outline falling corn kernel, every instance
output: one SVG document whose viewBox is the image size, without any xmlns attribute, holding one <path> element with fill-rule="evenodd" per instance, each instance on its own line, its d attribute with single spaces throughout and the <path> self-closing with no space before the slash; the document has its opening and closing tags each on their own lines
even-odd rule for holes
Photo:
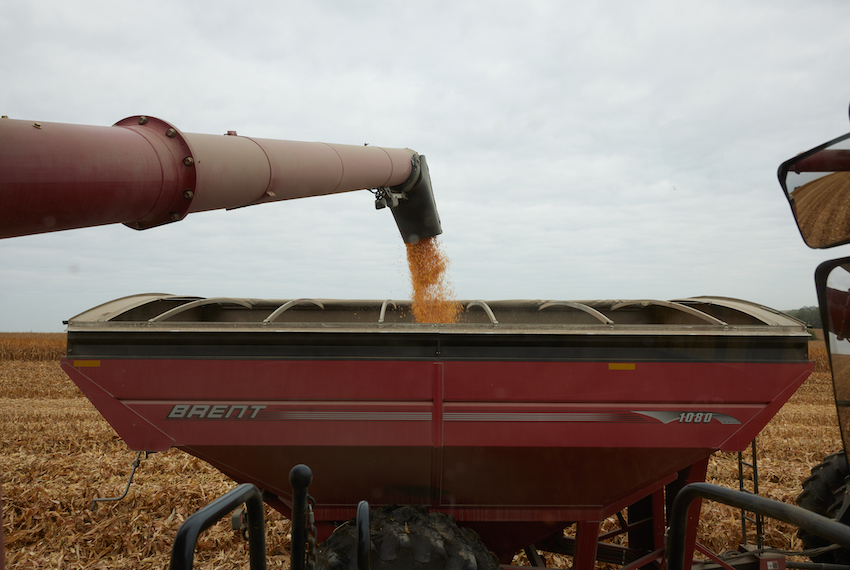
<svg viewBox="0 0 850 570">
<path fill-rule="evenodd" d="M 407 256 L 411 279 L 413 304 L 412 308 L 414 319 L 421 323 L 456 323 L 461 310 L 461 304 L 456 300 L 452 286 L 447 274 L 449 261 L 436 236 L 407 245 Z"/>
</svg>

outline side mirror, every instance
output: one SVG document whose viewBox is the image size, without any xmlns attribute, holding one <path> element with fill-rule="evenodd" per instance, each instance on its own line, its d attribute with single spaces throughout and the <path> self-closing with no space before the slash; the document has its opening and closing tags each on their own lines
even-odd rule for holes
<svg viewBox="0 0 850 570">
<path fill-rule="evenodd" d="M 824 333 L 832 371 L 834 392 L 840 430 L 845 450 L 850 450 L 850 389 L 850 258 L 843 258 L 822 263 L 816 270 L 815 278 Z"/>
<path fill-rule="evenodd" d="M 778 170 L 779 181 L 786 195 L 802 237 L 810 248 L 828 248 L 850 242 L 850 132 L 782 163 Z"/>
</svg>

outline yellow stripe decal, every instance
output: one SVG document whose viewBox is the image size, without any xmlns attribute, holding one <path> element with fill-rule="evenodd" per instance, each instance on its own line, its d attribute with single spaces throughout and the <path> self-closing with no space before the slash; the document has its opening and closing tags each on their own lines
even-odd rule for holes
<svg viewBox="0 0 850 570">
<path fill-rule="evenodd" d="M 102 361 L 98 360 L 73 360 L 73 366 L 78 368 L 87 367 L 100 367 Z"/>
<path fill-rule="evenodd" d="M 608 370 L 635 370 L 636 366 L 635 363 L 608 363 Z"/>
</svg>

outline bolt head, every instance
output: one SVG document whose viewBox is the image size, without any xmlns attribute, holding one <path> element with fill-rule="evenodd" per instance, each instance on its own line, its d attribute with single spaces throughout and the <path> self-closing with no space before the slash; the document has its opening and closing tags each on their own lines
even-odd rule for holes
<svg viewBox="0 0 850 570">
<path fill-rule="evenodd" d="M 183 197 L 188 200 L 189 198 L 190 200 L 193 196 L 194 195 L 192 190 L 190 189 L 188 189 L 183 192 Z"/>
<path fill-rule="evenodd" d="M 166 135 L 170 138 L 172 138 L 176 136 L 176 131 L 174 128 L 170 128 L 166 131 Z"/>
<path fill-rule="evenodd" d="M 148 121 L 148 117 L 144 116 L 140 116 L 138 120 L 139 125 L 143 125 L 147 123 Z"/>
<path fill-rule="evenodd" d="M 189 156 L 188 156 L 183 159 L 183 161 L 184 165 L 188 166 L 192 166 L 194 163 L 194 161 L 193 157 Z"/>
<path fill-rule="evenodd" d="M 178 221 L 180 218 L 180 214 L 176 212 L 172 212 L 170 215 L 170 220 L 173 222 Z"/>
</svg>

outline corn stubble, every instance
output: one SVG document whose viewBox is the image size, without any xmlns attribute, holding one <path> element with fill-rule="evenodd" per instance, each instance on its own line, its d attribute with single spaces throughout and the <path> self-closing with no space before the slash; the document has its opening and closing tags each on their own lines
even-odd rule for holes
<svg viewBox="0 0 850 570">
<path fill-rule="evenodd" d="M 454 299 L 455 295 L 447 273 L 449 260 L 436 236 L 410 244 L 406 244 L 412 289 L 412 311 L 415 320 L 420 323 L 457 323 L 461 310 L 461 304 Z"/>
<path fill-rule="evenodd" d="M 143 461 L 127 497 L 120 502 L 102 505 L 93 512 L 89 509 L 92 498 L 122 494 L 134 455 L 53 361 L 0 359 L 0 471 L 2 475 L 3 515 L 7 567 L 16 569 L 57 568 L 161 569 L 167 566 L 175 533 L 185 519 L 206 504 L 230 490 L 235 484 L 200 460 L 175 450 L 154 454 Z M 823 342 L 813 344 L 811 354 L 817 369 L 758 437 L 760 492 L 765 496 L 792 504 L 812 466 L 841 446 Z M 205 569 L 247 567 L 247 544 L 233 532 L 227 519 L 202 533 L 194 567 Z M 740 511 L 713 503 L 703 503 L 698 540 L 716 552 L 736 548 L 741 541 Z M 269 568 L 288 568 L 289 524 L 279 513 L 266 508 Z M 737 453 L 713 455 L 708 468 L 708 482 L 737 489 Z M 767 545 L 785 549 L 801 549 L 795 528 L 767 519 L 765 531 Z M 551 567 L 569 568 L 571 559 L 557 554 L 542 553 Z M 513 564 L 528 564 L 524 554 L 518 554 Z M 614 519 L 604 522 L 605 530 L 617 527 Z M 0 345 L 8 340 L 0 334 Z M 52 340 L 63 346 L 63 339 Z M 750 531 L 749 542 L 756 540 Z"/>
<path fill-rule="evenodd" d="M 65 352 L 65 335 L 0 335 L 0 477 L 2 481 L 3 519 L 7 567 L 18 569 L 52 568 L 75 569 L 160 569 L 168 567 L 172 543 L 180 524 L 194 512 L 237 485 L 204 462 L 176 450 L 153 454 L 143 459 L 125 500 L 99 505 L 94 512 L 90 510 L 92 498 L 118 496 L 123 492 L 135 456 L 59 367 L 56 358 L 42 361 L 42 353 Z M 203 533 L 198 545 L 195 568 L 212 569 L 248 566 L 247 542 L 230 529 L 230 520 L 223 520 Z M 266 513 L 269 568 L 289 568 L 289 522 L 267 506 Z M 28 347 L 20 339 L 26 336 L 32 341 Z M 31 361 L 20 358 L 21 354 L 33 355 Z"/>
</svg>

